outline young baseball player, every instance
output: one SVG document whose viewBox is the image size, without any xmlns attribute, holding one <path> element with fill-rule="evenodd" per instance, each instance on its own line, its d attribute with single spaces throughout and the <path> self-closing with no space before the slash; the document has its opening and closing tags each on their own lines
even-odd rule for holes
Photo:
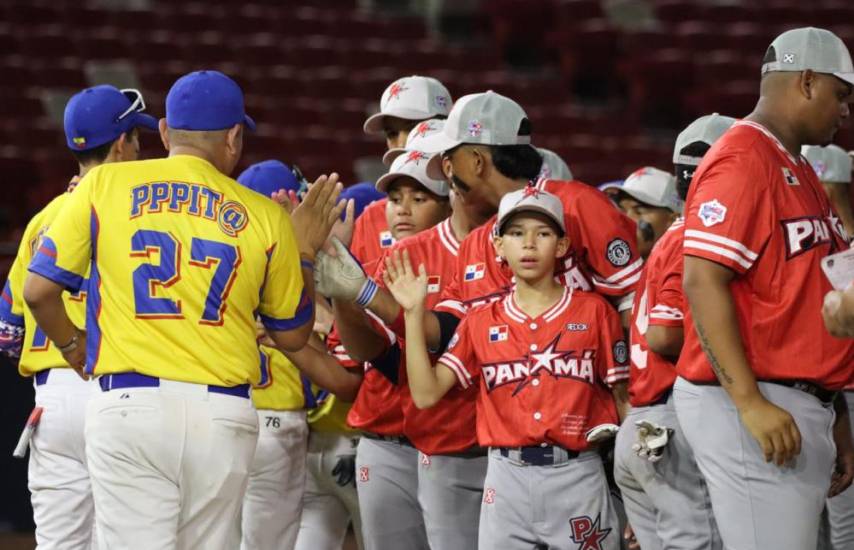
<svg viewBox="0 0 854 550">
<path fill-rule="evenodd" d="M 490 447 L 479 528 L 479 548 L 620 548 L 616 520 L 601 459 L 588 440 L 591 429 L 617 421 L 617 411 L 608 386 L 625 376 L 626 347 L 617 313 L 601 296 L 569 289 L 554 278 L 555 265 L 569 248 L 561 200 L 531 186 L 503 197 L 496 224 L 495 249 L 515 275 L 515 286 L 503 299 L 470 309 L 434 369 L 428 353 L 423 324 L 428 283 L 426 268 L 421 264 L 417 275 L 413 272 L 407 251 L 387 261 L 386 284 L 405 310 L 407 371 L 413 402 L 424 409 L 435 405 L 453 386 L 480 386 L 477 402 L 477 438 L 481 445 Z"/>
<path fill-rule="evenodd" d="M 20 357 L 19 370 L 22 375 L 34 377 L 36 408 L 42 411 L 40 421 L 30 444 L 28 480 L 36 527 L 35 535 L 38 548 L 88 549 L 93 542 L 94 505 L 85 454 L 84 433 L 84 410 L 89 400 L 98 390 L 96 382 L 85 380 L 71 369 L 61 354 L 38 327 L 22 296 L 27 268 L 43 234 L 67 204 L 78 182 L 92 169 L 102 164 L 136 160 L 139 152 L 138 128 L 157 130 L 157 119 L 143 113 L 145 103 L 137 90 L 119 90 L 113 86 L 101 85 L 81 91 L 70 99 L 65 109 L 64 124 L 67 146 L 79 164 L 78 174 L 72 178 L 65 193 L 56 197 L 30 221 L 25 230 L 0 301 L 0 324 L 4 333 L 14 334 L 3 351 L 16 358 Z M 86 293 L 85 285 L 77 294 L 63 293 L 63 300 L 73 322 L 81 326 L 85 317 Z"/>
<path fill-rule="evenodd" d="M 86 422 L 86 455 L 93 487 L 99 543 L 109 548 L 236 548 L 239 543 L 239 516 L 258 433 L 258 418 L 249 398 L 249 385 L 261 381 L 254 320 L 256 311 L 279 348 L 298 349 L 304 345 L 314 323 L 312 269 L 315 254 L 344 207 L 335 204 L 340 188 L 336 176 L 319 178 L 291 217 L 278 205 L 227 177 L 241 157 L 243 128 L 254 129 L 255 123 L 244 112 L 242 91 L 232 79 L 217 71 L 198 71 L 178 78 L 166 98 L 166 118 L 160 121 L 161 137 L 169 152 L 169 158 L 98 166 L 86 175 L 46 233 L 29 268 L 24 296 L 39 326 L 72 367 L 97 378 L 102 391 L 88 403 Z M 64 288 L 78 290 L 90 265 L 85 333 L 69 319 L 60 295 Z M 302 238 L 294 239 L 294 225 Z"/>
<path fill-rule="evenodd" d="M 680 217 L 668 227 L 664 224 L 675 215 L 669 208 L 654 205 L 667 205 L 681 210 L 683 196 L 677 190 L 677 180 L 685 192 L 695 169 L 708 149 L 735 120 L 715 114 L 697 119 L 677 137 L 674 154 L 678 180 L 660 170 L 639 171 L 627 179 L 620 192 L 643 204 L 633 212 L 638 215 L 639 241 L 645 240 L 641 222 L 648 221 L 651 252 L 646 259 L 632 310 L 629 395 L 632 408 L 622 425 L 616 439 L 614 474 L 621 491 L 627 515 L 637 541 L 642 549 L 685 548 L 718 549 L 722 547 L 710 506 L 707 489 L 676 417 L 671 395 L 675 374 L 675 360 L 681 351 L 684 311 L 682 288 L 682 247 L 684 223 Z"/>
<path fill-rule="evenodd" d="M 308 432 L 306 409 L 313 399 L 303 386 L 298 369 L 276 348 L 261 344 L 259 350 L 261 365 L 261 379 L 252 389 L 251 396 L 258 415 L 259 435 L 242 508 L 242 550 L 292 549 L 296 541 L 299 526 L 306 475 L 305 463 Z M 238 176 L 237 182 L 269 198 L 281 188 L 296 195 L 302 187 L 290 167 L 277 160 L 268 160 L 251 165 Z"/>
<path fill-rule="evenodd" d="M 451 95 L 443 84 L 434 78 L 419 76 L 402 77 L 391 84 L 383 92 L 380 102 L 380 112 L 372 115 L 365 121 L 363 128 L 366 134 L 385 134 L 387 149 L 399 151 L 406 146 L 407 137 L 415 127 L 422 122 L 430 119 L 447 117 L 453 103 Z M 350 249 L 361 262 L 365 263 L 371 259 L 377 260 L 386 249 L 394 243 L 394 236 L 387 224 L 385 214 L 385 201 L 380 201 L 375 205 L 367 208 L 357 220 Z M 385 163 L 390 166 L 392 158 Z"/>
<path fill-rule="evenodd" d="M 773 40 L 764 57 L 759 103 L 751 114 L 737 123 L 712 147 L 695 175 L 686 206 L 683 284 L 690 312 L 684 324 L 691 322 L 678 363 L 674 394 L 677 417 L 707 483 L 717 523 L 726 548 L 795 550 L 816 546 L 819 517 L 827 497 L 849 486 L 854 470 L 854 453 L 847 409 L 837 393 L 849 383 L 854 362 L 854 341 L 832 337 L 821 324 L 821 301 L 831 288 L 820 267 L 821 258 L 848 247 L 846 234 L 808 162 L 800 154 L 802 144 L 827 144 L 848 115 L 854 75 L 850 54 L 840 39 L 829 31 L 809 27 L 787 31 Z M 830 486 L 835 461 L 839 478 Z"/>
</svg>

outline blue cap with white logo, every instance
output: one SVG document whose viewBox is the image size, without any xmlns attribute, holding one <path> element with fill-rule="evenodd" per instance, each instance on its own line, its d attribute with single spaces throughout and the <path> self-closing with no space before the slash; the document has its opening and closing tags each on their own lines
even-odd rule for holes
<svg viewBox="0 0 854 550">
<path fill-rule="evenodd" d="M 256 127 L 254 120 L 245 113 L 243 92 L 235 81 L 221 72 L 212 70 L 203 70 L 190 73 L 181 77 L 173 84 L 166 98 L 166 118 L 168 127 L 172 129 L 194 131 L 213 131 L 231 128 L 236 124 L 243 124 L 250 130 L 254 131 Z"/>
<path fill-rule="evenodd" d="M 87 151 L 116 140 L 121 134 L 139 127 L 157 131 L 158 127 L 157 119 L 142 112 L 146 107 L 141 93 L 134 89 L 120 90 L 112 85 L 99 85 L 84 90 L 74 95 L 67 103 L 64 114 L 64 128 L 68 148 L 74 151 Z"/>
<path fill-rule="evenodd" d="M 268 160 L 252 164 L 237 177 L 237 181 L 243 185 L 269 198 L 271 194 L 281 189 L 289 191 L 299 192 L 302 185 L 290 167 L 278 160 Z"/>
</svg>

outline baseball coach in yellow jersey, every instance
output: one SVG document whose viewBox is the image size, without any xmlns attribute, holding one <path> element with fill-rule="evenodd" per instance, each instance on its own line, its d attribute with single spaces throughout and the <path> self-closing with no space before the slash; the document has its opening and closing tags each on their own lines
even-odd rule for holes
<svg viewBox="0 0 854 550">
<path fill-rule="evenodd" d="M 160 131 L 169 158 L 99 166 L 88 173 L 44 236 L 30 265 L 23 295 L 40 327 L 72 366 L 97 379 L 103 392 L 91 400 L 87 410 L 85 435 L 99 540 L 104 547 L 148 550 L 182 548 L 231 549 L 239 547 L 239 513 L 258 434 L 258 420 L 249 398 L 249 387 L 260 379 L 254 320 L 257 312 L 278 347 L 289 350 L 302 348 L 312 329 L 314 316 L 312 272 L 314 256 L 343 207 L 334 205 L 340 190 L 336 175 L 318 180 L 292 215 L 270 200 L 246 188 L 229 177 L 241 157 L 244 129 L 254 130 L 255 122 L 245 113 L 242 91 L 232 79 L 217 71 L 198 71 L 179 78 L 169 92 Z M 78 288 L 88 268 L 89 276 L 85 333 L 69 320 L 61 299 L 62 290 Z"/>
</svg>

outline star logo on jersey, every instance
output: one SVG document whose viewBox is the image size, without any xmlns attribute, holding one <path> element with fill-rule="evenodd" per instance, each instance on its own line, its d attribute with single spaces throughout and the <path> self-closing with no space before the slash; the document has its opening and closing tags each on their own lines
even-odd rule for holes
<svg viewBox="0 0 854 550">
<path fill-rule="evenodd" d="M 727 212 L 727 207 L 714 198 L 713 200 L 702 203 L 699 208 L 698 215 L 705 227 L 710 227 L 723 222 Z"/>
<path fill-rule="evenodd" d="M 393 245 L 395 241 L 390 231 L 382 231 L 379 235 L 380 244 L 381 248 L 387 248 Z"/>
<path fill-rule="evenodd" d="M 594 521 L 588 516 L 582 516 L 574 517 L 569 520 L 571 532 L 572 541 L 579 545 L 577 550 L 602 550 L 602 543 L 606 539 L 613 529 L 611 528 L 600 529 L 601 519 L 601 514 L 598 513 Z"/>
<path fill-rule="evenodd" d="M 508 338 L 508 329 L 507 325 L 499 325 L 497 326 L 491 326 L 489 329 L 489 342 L 492 343 L 506 341 Z"/>
<path fill-rule="evenodd" d="M 410 89 L 405 86 L 405 82 L 396 82 L 391 85 L 389 92 L 389 101 L 396 99 L 400 99 L 400 94 L 404 91 Z"/>
<path fill-rule="evenodd" d="M 787 185 L 792 186 L 798 186 L 799 182 L 797 178 L 788 167 L 782 167 L 782 172 Z"/>
<path fill-rule="evenodd" d="M 427 281 L 427 293 L 430 294 L 439 293 L 441 288 L 441 276 L 428 276 Z"/>
<path fill-rule="evenodd" d="M 478 280 L 484 278 L 485 268 L 485 263 L 478 263 L 476 264 L 471 264 L 466 266 L 464 273 L 464 282 L 470 282 Z"/>
<path fill-rule="evenodd" d="M 594 369 L 596 358 L 596 350 L 586 349 L 579 354 L 576 350 L 560 350 L 556 347 L 562 333 L 557 335 L 544 349 L 536 353 L 529 353 L 525 356 L 517 359 L 506 359 L 500 362 L 482 364 L 481 372 L 488 393 L 499 387 L 510 384 L 517 384 L 512 392 L 512 396 L 517 395 L 534 378 L 541 378 L 543 371 L 555 379 L 563 378 L 576 380 L 590 384 L 594 383 Z"/>
<path fill-rule="evenodd" d="M 428 155 L 422 152 L 418 151 L 410 151 L 407 155 L 404 165 L 413 162 L 417 165 L 416 166 L 420 164 L 420 161 L 429 159 Z"/>
</svg>

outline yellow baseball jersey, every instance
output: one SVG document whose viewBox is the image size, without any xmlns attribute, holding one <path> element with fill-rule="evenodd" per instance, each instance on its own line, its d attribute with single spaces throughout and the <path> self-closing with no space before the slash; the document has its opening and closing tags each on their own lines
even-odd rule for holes
<svg viewBox="0 0 854 550">
<path fill-rule="evenodd" d="M 303 382 L 300 372 L 286 356 L 277 349 L 261 345 L 259 349 L 261 368 L 261 377 L 258 385 L 254 386 L 251 393 L 253 403 L 258 410 L 297 410 L 304 409 L 313 400 L 310 385 Z"/>
<path fill-rule="evenodd" d="M 260 372 L 254 322 L 256 312 L 269 330 L 285 331 L 300 327 L 312 318 L 313 305 L 304 288 L 296 240 L 288 214 L 279 205 L 222 174 L 205 159 L 178 154 L 169 158 L 101 165 L 88 173 L 82 180 L 44 236 L 29 269 L 74 291 L 81 287 L 86 270 L 90 267 L 86 315 L 87 343 L 87 373 L 98 375 L 131 371 L 172 380 L 226 386 L 260 382 Z"/>
<path fill-rule="evenodd" d="M 19 364 L 19 372 L 25 376 L 31 376 L 37 372 L 52 368 L 69 368 L 62 355 L 50 341 L 36 323 L 29 308 L 22 298 L 24 284 L 27 274 L 27 268 L 39 244 L 41 237 L 67 203 L 71 196 L 71 190 L 56 197 L 43 209 L 31 219 L 25 230 L 14 261 L 10 270 L 3 297 L 9 304 L 11 313 L 20 318 L 25 328 L 25 332 Z M 85 323 L 86 273 L 80 291 L 73 293 L 63 292 L 63 300 L 70 319 L 76 326 L 83 327 Z"/>
<path fill-rule="evenodd" d="M 338 399 L 335 395 L 331 394 L 325 390 L 321 390 L 313 385 L 314 395 L 314 408 L 310 409 L 307 415 L 308 424 L 311 430 L 327 433 L 358 433 L 358 431 L 348 426 L 346 421 L 351 405 Z"/>
</svg>

